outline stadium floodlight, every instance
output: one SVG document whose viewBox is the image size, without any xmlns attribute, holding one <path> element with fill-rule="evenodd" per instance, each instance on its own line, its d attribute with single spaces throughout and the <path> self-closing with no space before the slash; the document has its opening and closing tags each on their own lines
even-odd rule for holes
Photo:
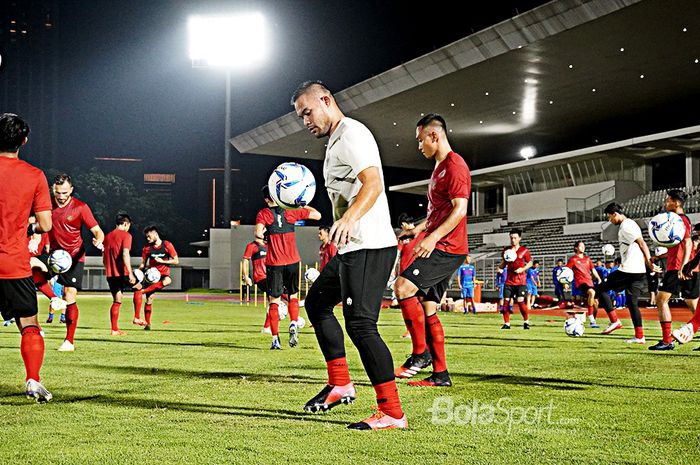
<svg viewBox="0 0 700 465">
<path fill-rule="evenodd" d="M 264 17 L 259 13 L 245 13 L 247 14 L 212 16 L 191 16 L 188 21 L 189 39 L 189 55 L 194 67 L 222 67 L 234 69 L 246 69 L 260 64 L 266 59 L 268 51 L 268 37 Z"/>
<path fill-rule="evenodd" d="M 226 69 L 225 149 L 224 168 L 224 193 L 223 197 L 224 211 L 224 220 L 228 225 L 231 219 L 231 83 L 231 70 L 249 70 L 266 60 L 268 51 L 268 35 L 264 17 L 259 13 L 248 13 L 239 15 L 191 16 L 188 21 L 189 39 L 189 55 L 193 67 L 220 67 Z"/>
<path fill-rule="evenodd" d="M 536 155 L 536 150 L 534 147 L 530 146 L 526 146 L 522 148 L 521 147 L 520 153 L 521 157 L 522 157 L 526 160 L 528 160 Z"/>
</svg>

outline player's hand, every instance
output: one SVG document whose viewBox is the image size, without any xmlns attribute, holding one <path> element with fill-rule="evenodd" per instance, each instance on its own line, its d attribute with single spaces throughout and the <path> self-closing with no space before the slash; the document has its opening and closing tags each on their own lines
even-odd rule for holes
<svg viewBox="0 0 700 465">
<path fill-rule="evenodd" d="M 103 251 L 104 251 L 104 246 L 101 240 L 96 239 L 98 238 L 93 238 L 92 242 L 95 248 L 96 247 L 98 250 Z"/>
<path fill-rule="evenodd" d="M 430 256 L 432 252 L 435 248 L 437 241 L 431 234 L 422 239 L 418 244 L 414 247 L 413 252 L 417 257 L 426 258 Z"/>
<path fill-rule="evenodd" d="M 502 274 L 504 271 L 504 269 L 498 268 L 496 271 L 497 274 Z"/>
<path fill-rule="evenodd" d="M 155 257 L 154 260 L 158 263 L 165 263 L 163 259 L 159 257 Z"/>
<path fill-rule="evenodd" d="M 524 272 L 525 270 L 525 269 L 521 267 L 522 268 L 517 268 L 515 271 L 516 274 L 520 274 Z"/>
<path fill-rule="evenodd" d="M 245 277 L 245 282 L 247 286 L 252 286 L 253 284 L 253 283 L 250 277 Z"/>
<path fill-rule="evenodd" d="M 133 286 L 135 283 L 136 285 L 136 279 L 132 271 L 129 275 L 128 280 L 129 278 L 129 283 Z"/>
<path fill-rule="evenodd" d="M 683 268 L 682 267 L 679 271 L 678 269 L 678 276 L 679 280 L 683 280 L 683 281 L 687 280 L 691 278 L 691 276 L 685 274 L 683 270 Z"/>
<path fill-rule="evenodd" d="M 647 265 L 651 271 L 655 272 L 656 273 L 660 273 L 662 272 L 662 268 L 655 264 L 650 261 L 647 264 Z"/>
<path fill-rule="evenodd" d="M 351 233 L 353 229 L 355 224 L 355 220 L 349 219 L 346 215 L 335 221 L 330 230 L 330 237 L 332 242 L 336 244 L 336 246 L 345 246 L 351 239 Z"/>
<path fill-rule="evenodd" d="M 29 241 L 28 245 L 28 249 L 31 254 L 36 254 L 38 251 L 39 245 L 41 241 L 40 239 L 35 239 L 33 236 Z"/>
</svg>

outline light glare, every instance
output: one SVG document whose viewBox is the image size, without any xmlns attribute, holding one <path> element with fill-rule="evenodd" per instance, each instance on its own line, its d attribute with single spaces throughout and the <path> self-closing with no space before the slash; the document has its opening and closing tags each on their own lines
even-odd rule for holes
<svg viewBox="0 0 700 465">
<path fill-rule="evenodd" d="M 256 65 L 265 60 L 268 50 L 267 35 L 265 21 L 262 15 L 258 13 L 251 13 L 232 16 L 191 16 L 188 21 L 189 37 L 189 55 L 194 65 L 236 68 L 244 68 Z"/>
</svg>

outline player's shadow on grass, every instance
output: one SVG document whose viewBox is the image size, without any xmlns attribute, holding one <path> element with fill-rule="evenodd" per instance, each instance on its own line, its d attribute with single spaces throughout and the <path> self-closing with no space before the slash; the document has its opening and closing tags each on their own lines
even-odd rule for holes
<svg viewBox="0 0 700 465">
<path fill-rule="evenodd" d="M 87 364 L 83 364 L 82 367 L 94 369 L 102 371 L 108 371 L 129 374 L 158 376 L 183 378 L 217 379 L 260 382 L 302 384 L 322 385 L 327 382 L 326 377 L 316 377 L 296 374 L 290 375 L 235 372 L 213 372 L 198 370 L 188 370 L 169 368 L 122 366 Z"/>
<path fill-rule="evenodd" d="M 202 347 L 220 347 L 236 349 L 253 350 L 270 352 L 263 347 L 254 347 L 244 346 L 232 343 L 218 342 L 177 342 L 155 341 L 133 340 L 117 338 L 106 339 L 100 338 L 80 338 L 80 341 L 85 341 L 105 343 L 130 344 L 143 345 L 155 345 L 176 346 L 189 347 L 187 346 Z"/>
<path fill-rule="evenodd" d="M 657 390 L 676 392 L 700 392 L 700 390 L 691 389 L 669 388 L 654 386 L 627 385 L 621 384 L 590 381 L 583 381 L 559 378 L 535 377 L 516 375 L 488 374 L 454 373 L 454 372 L 449 373 L 454 377 L 464 377 L 468 379 L 472 382 L 487 382 L 500 384 L 521 385 L 544 387 L 559 390 L 584 390 L 588 388 L 596 386 L 610 388 L 620 388 L 658 391 Z"/>
<path fill-rule="evenodd" d="M 247 417 L 268 418 L 274 420 L 293 420 L 319 422 L 326 424 L 334 424 L 347 425 L 346 421 L 329 419 L 329 416 L 312 414 L 301 412 L 301 406 L 299 410 L 277 409 L 231 405 L 164 401 L 160 400 L 104 395 L 99 395 L 88 399 L 78 398 L 74 401 L 79 402 L 85 401 L 93 403 L 103 404 L 111 408 L 115 406 L 137 408 L 152 410 L 161 409 L 176 410 L 197 413 L 229 415 Z M 69 397 L 63 402 L 72 402 Z"/>
</svg>

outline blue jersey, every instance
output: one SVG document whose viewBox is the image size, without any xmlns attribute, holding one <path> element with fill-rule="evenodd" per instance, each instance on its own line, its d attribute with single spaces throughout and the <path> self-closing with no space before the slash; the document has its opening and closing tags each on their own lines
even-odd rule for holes
<svg viewBox="0 0 700 465">
<path fill-rule="evenodd" d="M 555 290 L 562 289 L 563 289 L 563 285 L 559 282 L 558 277 L 560 270 L 564 268 L 563 264 L 562 266 L 556 266 L 553 268 L 552 275 L 553 282 Z"/>
<path fill-rule="evenodd" d="M 505 282 L 507 278 L 507 268 L 505 268 L 502 273 L 496 273 L 495 282 L 497 287 L 498 286 L 504 286 Z"/>
<path fill-rule="evenodd" d="M 529 268 L 527 271 L 527 285 L 532 287 L 536 287 L 537 280 L 539 279 L 540 272 L 540 268 Z"/>
<path fill-rule="evenodd" d="M 475 266 L 470 264 L 462 264 L 458 270 L 458 274 L 460 281 L 462 287 L 474 287 L 475 272 Z"/>
<path fill-rule="evenodd" d="M 602 280 L 603 280 L 607 277 L 609 273 L 608 269 L 602 266 L 600 267 L 596 266 L 595 269 Z"/>
</svg>

